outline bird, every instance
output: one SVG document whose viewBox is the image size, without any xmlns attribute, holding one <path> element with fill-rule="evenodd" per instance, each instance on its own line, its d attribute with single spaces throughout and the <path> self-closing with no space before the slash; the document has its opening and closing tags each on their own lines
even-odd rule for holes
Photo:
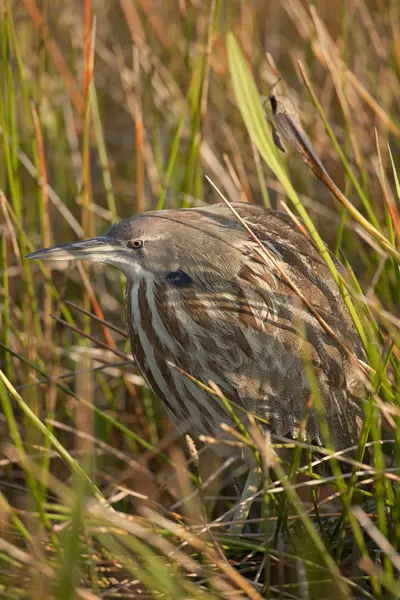
<svg viewBox="0 0 400 600">
<path fill-rule="evenodd" d="M 302 424 L 312 390 L 304 361 L 305 351 L 313 366 L 334 449 L 341 450 L 357 444 L 363 421 L 363 387 L 354 357 L 363 358 L 362 345 L 338 287 L 325 261 L 301 225 L 285 213 L 254 204 L 236 202 L 229 206 L 222 202 L 202 207 L 148 211 L 115 223 L 105 234 L 95 238 L 41 249 L 28 255 L 30 259 L 61 261 L 79 259 L 116 267 L 126 276 L 126 322 L 134 359 L 148 387 L 162 400 L 171 419 L 195 436 L 222 437 L 221 422 L 233 424 L 226 408 L 207 388 L 195 382 L 214 383 L 238 410 L 239 419 L 246 421 L 246 414 L 251 413 L 262 420 L 261 427 L 276 435 L 297 439 L 300 434 L 310 443 L 319 446 L 325 443 L 316 409 L 312 405 L 305 428 Z M 338 272 L 345 277 L 345 268 L 331 255 Z M 225 451 L 231 455 L 232 447 L 227 446 Z"/>
</svg>

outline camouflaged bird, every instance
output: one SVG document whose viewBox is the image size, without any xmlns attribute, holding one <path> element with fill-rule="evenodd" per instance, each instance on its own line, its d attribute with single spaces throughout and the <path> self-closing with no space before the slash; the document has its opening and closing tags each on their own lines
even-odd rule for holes
<svg viewBox="0 0 400 600">
<path fill-rule="evenodd" d="M 203 382 L 214 381 L 230 400 L 268 421 L 270 430 L 282 436 L 297 437 L 311 391 L 304 365 L 304 352 L 307 351 L 315 371 L 334 446 L 338 451 L 357 443 L 362 423 L 362 387 L 355 367 L 341 344 L 328 333 L 287 282 L 289 278 L 350 351 L 362 358 L 361 344 L 336 284 L 326 264 L 313 244 L 286 214 L 254 205 L 235 203 L 234 207 L 261 242 L 273 260 L 260 256 L 260 248 L 224 203 L 200 208 L 156 211 L 134 216 L 115 225 L 104 235 L 94 239 L 45 249 L 31 254 L 30 258 L 59 260 L 82 259 L 108 264 L 119 268 L 127 276 L 126 319 L 134 358 L 148 386 L 164 403 L 172 419 L 193 433 L 221 437 L 220 422 L 229 422 L 230 418 L 220 401 L 186 377 L 182 370 Z M 323 444 L 317 417 L 313 408 L 307 421 L 307 439 L 312 443 Z M 332 256 L 338 271 L 345 274 L 342 265 Z"/>
</svg>

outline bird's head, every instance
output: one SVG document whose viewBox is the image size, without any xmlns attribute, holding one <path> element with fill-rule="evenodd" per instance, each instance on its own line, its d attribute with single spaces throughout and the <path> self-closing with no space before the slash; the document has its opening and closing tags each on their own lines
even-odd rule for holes
<svg viewBox="0 0 400 600">
<path fill-rule="evenodd" d="M 203 209 L 181 209 L 149 212 L 126 219 L 114 225 L 102 236 L 69 244 L 57 245 L 39 250 L 28 255 L 29 259 L 56 261 L 85 260 L 114 266 L 124 273 L 129 280 L 148 274 L 161 279 L 177 273 L 184 279 L 200 282 L 234 277 L 240 268 L 240 259 L 235 248 L 226 238 L 226 228 L 230 225 L 222 219 L 215 221 Z"/>
</svg>

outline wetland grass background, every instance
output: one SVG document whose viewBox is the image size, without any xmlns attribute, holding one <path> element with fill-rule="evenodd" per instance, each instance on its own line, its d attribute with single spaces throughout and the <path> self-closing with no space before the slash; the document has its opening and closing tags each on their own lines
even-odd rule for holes
<svg viewBox="0 0 400 600">
<path fill-rule="evenodd" d="M 400 4 L 395 0 L 250 1 L 148 0 L 0 0 L 0 471 L 0 596 L 6 598 L 175 598 L 262 598 L 299 599 L 400 598 L 400 541 L 399 330 L 400 273 L 397 247 L 400 235 L 399 184 L 396 171 L 400 163 Z M 123 311 L 124 281 L 115 270 L 74 264 L 55 268 L 22 259 L 32 249 L 101 234 L 115 221 L 152 208 L 195 206 L 219 201 L 205 175 L 230 199 L 266 204 L 311 220 L 324 241 L 348 267 L 348 286 L 357 326 L 364 337 L 369 366 L 365 425 L 350 477 L 341 477 L 342 456 L 332 461 L 335 502 L 329 512 L 303 503 L 301 489 L 292 484 L 296 461 L 282 466 L 275 484 L 266 475 L 263 498 L 264 527 L 251 526 L 246 536 L 231 536 L 214 520 L 234 505 L 237 494 L 231 480 L 241 465 L 218 464 L 209 448 L 200 446 L 200 469 L 169 421 L 160 402 L 150 394 L 129 358 Z M 333 197 L 296 153 L 276 154 L 259 108 L 280 75 L 280 89 L 294 101 L 316 152 L 350 203 L 347 207 Z M 363 463 L 366 443 L 372 448 L 372 466 Z M 308 478 L 318 490 L 321 481 L 311 471 Z"/>
</svg>

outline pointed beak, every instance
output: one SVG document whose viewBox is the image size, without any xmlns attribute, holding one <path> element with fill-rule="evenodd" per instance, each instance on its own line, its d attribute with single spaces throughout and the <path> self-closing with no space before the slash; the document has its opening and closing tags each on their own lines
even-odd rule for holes
<svg viewBox="0 0 400 600">
<path fill-rule="evenodd" d="M 127 249 L 120 241 L 104 236 L 100 236 L 92 239 L 67 244 L 52 246 L 47 248 L 41 249 L 26 256 L 27 259 L 56 261 L 77 260 L 87 260 L 95 262 L 109 263 L 113 262 L 113 259 L 118 252 L 127 251 Z"/>
</svg>

